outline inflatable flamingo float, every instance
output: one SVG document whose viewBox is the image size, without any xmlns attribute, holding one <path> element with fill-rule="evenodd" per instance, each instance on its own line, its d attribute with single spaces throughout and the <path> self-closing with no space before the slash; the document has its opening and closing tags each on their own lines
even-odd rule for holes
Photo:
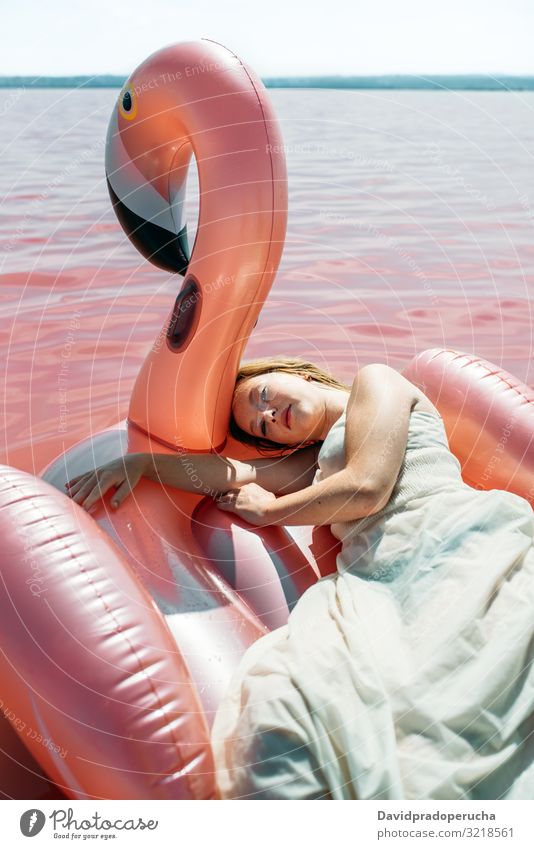
<svg viewBox="0 0 534 849">
<path fill-rule="evenodd" d="M 0 519 L 4 539 L 0 607 L 1 788 L 5 796 L 20 798 L 204 799 L 217 797 L 209 734 L 216 708 L 244 651 L 262 635 L 285 623 L 298 597 L 321 576 L 335 571 L 338 543 L 326 528 L 254 528 L 221 511 L 202 493 L 185 493 L 144 479 L 116 513 L 105 496 L 91 516 L 63 493 L 66 480 L 127 452 L 189 453 L 194 475 L 194 452 L 219 451 L 239 459 L 244 451 L 227 436 L 232 394 L 241 355 L 275 277 L 284 243 L 287 214 L 287 182 L 280 129 L 262 82 L 235 54 L 211 40 L 169 46 L 153 54 L 134 71 L 120 93 L 108 127 L 106 172 L 111 200 L 122 227 L 136 248 L 156 266 L 176 274 L 179 290 L 133 388 L 127 420 L 83 440 L 51 463 L 39 478 L 7 466 L 0 467 Z M 451 449 L 461 462 L 465 481 L 481 488 L 505 488 L 534 501 L 534 392 L 498 367 L 460 352 L 436 349 L 419 354 L 404 373 L 429 396 L 444 418 Z M 197 161 L 200 187 L 199 223 L 193 250 L 189 249 L 184 213 L 186 177 L 192 155 Z"/>
</svg>

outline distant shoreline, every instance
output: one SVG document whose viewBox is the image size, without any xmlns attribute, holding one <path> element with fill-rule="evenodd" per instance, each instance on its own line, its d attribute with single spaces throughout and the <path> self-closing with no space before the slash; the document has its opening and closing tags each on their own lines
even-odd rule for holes
<svg viewBox="0 0 534 849">
<path fill-rule="evenodd" d="M 504 75 L 494 76 L 482 75 L 387 75 L 365 76 L 337 76 L 265 77 L 263 82 L 267 88 L 279 88 L 350 89 L 458 90 L 489 91 L 534 91 L 534 76 L 520 76 Z M 51 76 L 0 76 L 0 88 L 121 88 L 127 78 L 113 75 L 100 75 L 94 76 L 84 75 L 55 77 Z"/>
</svg>

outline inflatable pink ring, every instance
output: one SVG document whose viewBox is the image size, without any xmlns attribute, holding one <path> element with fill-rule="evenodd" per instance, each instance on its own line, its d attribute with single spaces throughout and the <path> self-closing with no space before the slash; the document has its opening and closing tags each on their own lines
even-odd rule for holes
<svg viewBox="0 0 534 849">
<path fill-rule="evenodd" d="M 409 380 L 423 390 L 439 409 L 444 421 L 451 449 L 461 463 L 463 479 L 471 486 L 482 489 L 504 489 L 515 493 L 534 503 L 534 391 L 502 369 L 480 358 L 450 350 L 433 349 L 423 352 L 413 360 L 403 373 Z"/>
<path fill-rule="evenodd" d="M 214 798 L 216 793 L 208 729 L 232 673 L 247 647 L 264 633 L 285 623 L 292 605 L 319 576 L 335 570 L 338 544 L 326 528 L 254 528 L 216 509 L 211 500 L 144 480 L 116 514 L 103 502 L 92 517 L 63 493 L 64 482 L 90 467 L 129 451 L 209 450 L 224 443 L 234 382 L 240 355 L 276 272 L 285 230 L 285 173 L 283 159 L 264 156 L 259 140 L 278 139 L 278 129 L 261 82 L 233 54 L 211 41 L 165 48 L 138 68 L 124 87 L 110 125 L 107 163 L 112 201 L 131 240 L 154 262 L 187 277 L 158 342 L 148 356 L 134 388 L 128 421 L 87 438 L 49 465 L 41 479 L 7 466 L 0 467 L 0 519 L 4 541 L 0 601 L 1 739 L 0 778 L 3 794 L 20 798 Z M 534 392 L 502 370 L 467 354 L 436 349 L 419 354 L 404 373 L 429 396 L 443 415 L 452 451 L 461 460 L 465 481 L 482 488 L 504 487 L 532 501 L 534 497 Z M 196 152 L 202 195 L 197 239 L 190 257 L 180 211 L 189 147 Z M 226 274 L 242 248 L 246 261 L 224 293 L 208 284 L 222 267 Z M 191 275 L 197 287 L 197 298 L 183 322 L 180 307 Z M 196 61 L 212 68 L 208 75 L 185 76 Z M 188 385 L 187 406 L 178 407 L 176 386 Z M 173 87 L 161 92 L 154 82 L 162 76 Z M 218 196 L 229 219 L 217 220 Z"/>
</svg>

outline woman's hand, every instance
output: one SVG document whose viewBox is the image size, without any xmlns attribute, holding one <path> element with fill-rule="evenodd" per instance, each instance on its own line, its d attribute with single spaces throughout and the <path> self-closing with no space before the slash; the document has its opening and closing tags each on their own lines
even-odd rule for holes
<svg viewBox="0 0 534 849">
<path fill-rule="evenodd" d="M 131 492 L 143 476 L 146 466 L 147 455 L 140 453 L 124 455 L 95 469 L 73 478 L 65 484 L 67 495 L 87 510 L 113 486 L 117 489 L 111 501 L 111 507 L 117 508 Z"/>
<path fill-rule="evenodd" d="M 238 489 L 233 489 L 221 495 L 215 500 L 219 509 L 233 513 L 253 525 L 264 526 L 269 524 L 268 509 L 269 504 L 276 500 L 276 496 L 255 483 L 249 483 Z"/>
</svg>

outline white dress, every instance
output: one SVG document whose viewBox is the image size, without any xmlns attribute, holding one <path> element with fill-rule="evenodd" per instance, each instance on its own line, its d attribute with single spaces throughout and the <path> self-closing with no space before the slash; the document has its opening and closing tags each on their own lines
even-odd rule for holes
<svg viewBox="0 0 534 849">
<path fill-rule="evenodd" d="M 212 741 L 221 798 L 274 799 L 533 799 L 534 791 L 534 515 L 528 501 L 501 490 L 477 491 L 462 482 L 458 460 L 450 453 L 442 419 L 426 411 L 412 411 L 404 461 L 390 501 L 377 515 L 332 526 L 332 532 L 343 542 L 335 574 L 324 577 L 305 592 L 292 611 L 287 624 L 260 638 L 244 654 L 214 719 Z M 344 466 L 345 412 L 328 433 L 321 449 L 314 483 Z"/>
</svg>

